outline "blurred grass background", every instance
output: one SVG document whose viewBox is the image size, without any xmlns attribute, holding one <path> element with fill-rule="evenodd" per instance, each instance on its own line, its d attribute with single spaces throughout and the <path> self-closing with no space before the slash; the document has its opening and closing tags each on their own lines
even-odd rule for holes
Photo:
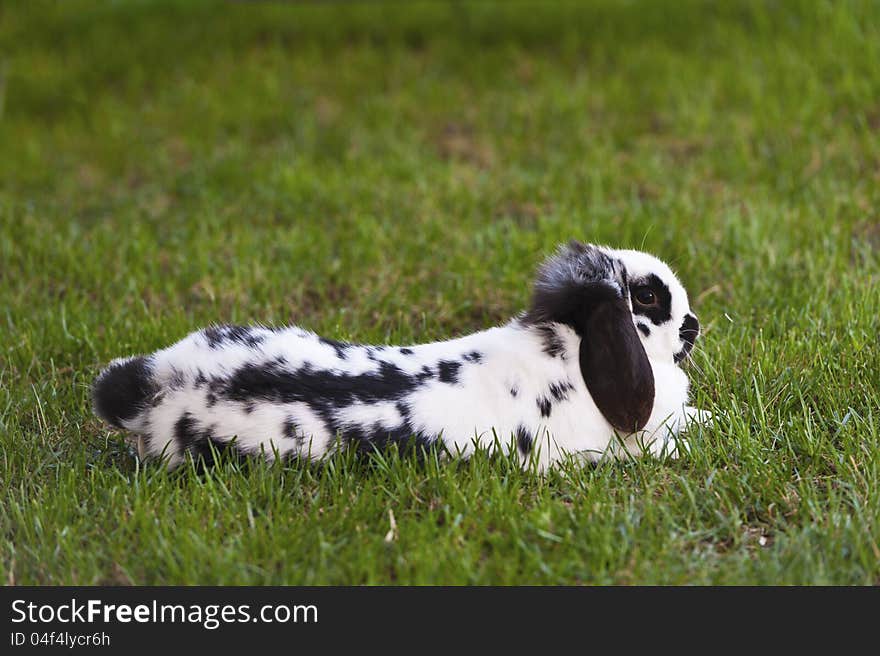
<svg viewBox="0 0 880 656">
<path fill-rule="evenodd" d="M 6 2 L 0 5 L 0 549 L 7 583 L 880 583 L 880 477 L 878 317 L 880 310 L 880 5 L 875 2 L 128 2 Z M 676 462 L 645 461 L 538 476 L 484 458 L 443 469 L 391 455 L 359 461 L 342 457 L 325 467 L 223 467 L 205 477 L 138 468 L 121 437 L 91 416 L 87 386 L 100 366 L 114 356 L 157 349 L 210 322 L 296 323 L 336 338 L 386 342 L 428 341 L 487 327 L 524 307 L 534 266 L 559 242 L 571 238 L 652 251 L 676 268 L 706 329 L 691 374 L 696 401 L 728 417 L 695 438 L 692 457 Z M 399 534 L 386 543 L 391 509 Z"/>
</svg>

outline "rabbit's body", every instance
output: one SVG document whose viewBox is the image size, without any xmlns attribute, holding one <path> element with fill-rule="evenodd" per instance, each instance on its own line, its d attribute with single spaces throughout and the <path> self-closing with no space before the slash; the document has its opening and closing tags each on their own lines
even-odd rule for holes
<svg viewBox="0 0 880 656">
<path fill-rule="evenodd" d="M 173 467 L 187 454 L 210 456 L 210 442 L 217 450 L 231 443 L 241 453 L 320 458 L 343 440 L 367 447 L 414 440 L 427 445 L 439 439 L 452 451 L 470 455 L 477 442 L 486 447 L 515 445 L 523 458 L 534 457 L 544 466 L 568 453 L 585 453 L 595 460 L 604 453 L 615 432 L 588 394 L 577 360 L 579 339 L 573 330 L 561 324 L 533 326 L 514 320 L 508 324 L 449 341 L 404 347 L 355 345 L 326 340 L 295 326 L 281 329 L 219 326 L 196 332 L 172 346 L 147 357 L 120 361 L 111 365 L 103 383 L 109 391 L 125 389 L 122 378 L 138 377 L 133 397 L 120 401 L 141 410 L 123 420 L 108 407 L 101 412 L 106 419 L 143 436 L 146 455 L 165 456 Z M 687 400 L 688 381 L 682 370 L 670 363 L 652 362 L 655 377 L 665 380 L 645 431 L 653 436 L 665 423 L 673 428 Z M 659 449 L 665 442 L 666 434 L 652 443 Z"/>
<path fill-rule="evenodd" d="M 617 451 L 615 435 L 622 432 L 629 450 L 674 451 L 673 439 L 694 411 L 687 407 L 688 381 L 669 349 L 652 347 L 645 331 L 627 303 L 625 272 L 613 269 L 584 276 L 584 262 L 563 272 L 556 257 L 543 267 L 532 309 L 504 325 L 452 340 L 412 346 L 369 346 L 328 340 L 295 326 L 282 328 L 216 326 L 199 331 L 152 355 L 116 360 L 101 374 L 94 388 L 96 410 L 106 421 L 140 435 L 141 456 L 163 458 L 173 468 L 188 454 L 210 459 L 213 449 L 232 448 L 244 456 L 321 458 L 344 442 L 371 449 L 393 442 L 431 444 L 439 439 L 452 453 L 470 454 L 477 445 L 515 449 L 524 460 L 535 457 L 542 468 L 572 453 L 594 460 Z M 579 308 L 588 303 L 590 319 L 571 318 L 566 299 L 572 292 L 565 285 L 575 285 Z M 639 359 L 624 363 L 623 387 L 615 386 L 619 374 L 602 371 L 634 349 L 640 353 Z M 625 348 L 601 334 L 622 320 L 624 333 L 630 336 Z M 598 319 L 604 308 L 610 309 L 609 319 Z M 660 324 L 683 319 L 661 316 Z"/>
</svg>

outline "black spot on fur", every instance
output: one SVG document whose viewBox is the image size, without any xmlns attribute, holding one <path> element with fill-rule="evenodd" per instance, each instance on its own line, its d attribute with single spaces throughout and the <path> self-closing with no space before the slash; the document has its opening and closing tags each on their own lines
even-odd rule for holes
<svg viewBox="0 0 880 656">
<path fill-rule="evenodd" d="M 229 326 L 227 340 L 234 342 L 243 344 L 250 347 L 254 347 L 264 342 L 265 336 L 252 328 L 240 326 Z"/>
<path fill-rule="evenodd" d="M 255 408 L 255 404 L 252 402 L 248 402 L 244 404 L 243 409 L 246 414 L 250 414 L 254 412 Z"/>
<path fill-rule="evenodd" d="M 671 294 L 666 284 L 654 273 L 646 277 L 632 281 L 630 285 L 630 292 L 632 299 L 633 314 L 645 316 L 656 326 L 671 320 Z M 641 288 L 646 288 L 653 292 L 656 298 L 656 304 L 652 306 L 642 306 L 636 302 L 636 295 Z"/>
<path fill-rule="evenodd" d="M 186 451 L 199 440 L 199 433 L 196 420 L 190 413 L 186 412 L 175 422 L 174 435 L 182 451 Z"/>
<path fill-rule="evenodd" d="M 555 357 L 562 356 L 565 351 L 564 343 L 560 338 L 554 326 L 547 324 L 541 324 L 536 327 L 542 341 L 542 349 L 544 353 L 551 357 Z"/>
<path fill-rule="evenodd" d="M 257 329 L 245 326 L 229 325 L 210 326 L 202 331 L 202 333 L 206 339 L 210 348 L 214 349 L 219 348 L 229 343 L 235 343 L 244 345 L 253 348 L 257 346 L 264 341 L 265 337 Z"/>
<path fill-rule="evenodd" d="M 200 426 L 190 412 L 184 412 L 175 424 L 174 431 L 174 436 L 182 452 L 191 454 L 196 460 L 200 460 L 207 466 L 213 465 L 215 460 L 214 455 L 222 453 L 229 448 L 228 444 L 223 442 L 215 437 L 216 426 L 206 427 Z"/>
<path fill-rule="evenodd" d="M 213 407 L 216 403 L 219 395 L 222 395 L 226 386 L 226 382 L 223 378 L 212 376 L 207 382 L 208 390 L 206 397 L 206 402 L 208 407 Z"/>
<path fill-rule="evenodd" d="M 347 358 L 347 350 L 352 346 L 351 344 L 323 337 L 319 337 L 319 342 L 333 348 L 338 358 L 344 360 Z"/>
<path fill-rule="evenodd" d="M 687 314 L 684 319 L 679 331 L 679 337 L 684 342 L 684 346 L 682 350 L 675 354 L 674 361 L 677 363 L 684 359 L 692 349 L 699 334 L 700 328 L 698 319 L 693 314 Z"/>
<path fill-rule="evenodd" d="M 542 417 L 546 418 L 550 416 L 552 409 L 552 405 L 550 399 L 546 397 L 539 397 L 536 401 Z"/>
<path fill-rule="evenodd" d="M 402 401 L 398 401 L 396 404 L 396 408 L 400 414 L 403 419 L 408 422 L 410 420 L 411 412 L 410 408 L 406 403 Z"/>
<path fill-rule="evenodd" d="M 534 439 L 532 433 L 524 426 L 521 423 L 516 429 L 514 434 L 518 448 L 523 455 L 528 455 L 533 446 Z"/>
<path fill-rule="evenodd" d="M 285 438 L 291 439 L 295 439 L 300 440 L 302 436 L 297 433 L 297 426 L 292 417 L 287 417 L 283 423 L 282 429 L 282 433 Z"/>
<path fill-rule="evenodd" d="M 636 326 L 639 331 L 646 337 L 649 337 L 651 333 L 650 328 L 645 324 L 641 323 L 637 323 Z"/>
<path fill-rule="evenodd" d="M 177 369 L 172 367 L 170 375 L 167 384 L 168 388 L 172 390 L 177 390 L 182 389 L 185 385 L 185 376 L 183 372 Z"/>
<path fill-rule="evenodd" d="M 137 357 L 122 363 L 112 365 L 101 374 L 95 382 L 92 390 L 95 412 L 106 421 L 117 427 L 122 428 L 122 422 L 132 419 L 145 409 L 159 390 L 152 378 L 152 367 L 151 360 L 145 357 Z"/>
<path fill-rule="evenodd" d="M 404 347 L 399 349 L 399 352 L 403 355 L 411 355 L 415 352 L 413 350 L 409 348 Z"/>
<path fill-rule="evenodd" d="M 463 358 L 466 361 L 473 363 L 478 363 L 482 362 L 483 356 L 480 352 L 476 351 L 472 351 L 464 355 Z"/>
<path fill-rule="evenodd" d="M 551 396 L 558 402 L 566 400 L 568 397 L 568 393 L 574 389 L 572 385 L 568 380 L 556 383 L 550 383 L 549 389 Z"/>
<path fill-rule="evenodd" d="M 409 447 L 419 445 L 428 446 L 435 440 L 418 432 L 406 421 L 397 426 L 389 428 L 377 423 L 369 427 L 355 426 L 343 426 L 339 432 L 347 443 L 355 444 L 359 451 L 381 450 L 392 444 L 402 447 Z"/>
<path fill-rule="evenodd" d="M 518 387 L 514 386 L 510 388 L 510 393 L 513 398 L 517 397 L 519 392 Z"/>
<path fill-rule="evenodd" d="M 461 367 L 461 363 L 457 361 L 441 360 L 438 364 L 439 379 L 441 383 L 452 384 L 457 384 L 459 381 L 459 372 Z"/>
<path fill-rule="evenodd" d="M 340 435 L 346 443 L 354 443 L 359 451 L 367 451 L 381 449 L 393 444 L 408 449 L 415 446 L 428 446 L 437 440 L 435 436 L 423 434 L 414 428 L 411 421 L 411 410 L 405 401 L 397 401 L 396 407 L 401 416 L 402 422 L 396 426 L 390 427 L 375 423 L 368 427 L 348 424 L 344 425 L 333 425 L 334 435 Z"/>
<path fill-rule="evenodd" d="M 221 346 L 225 338 L 225 333 L 221 326 L 211 326 L 203 330 L 202 333 L 206 339 L 209 347 L 213 349 L 218 348 Z"/>
<path fill-rule="evenodd" d="M 263 400 L 275 403 L 305 402 L 311 405 L 325 405 L 329 408 L 340 408 L 358 401 L 369 403 L 399 399 L 419 386 L 420 382 L 415 377 L 404 372 L 392 363 L 380 362 L 379 371 L 356 374 L 314 368 L 308 363 L 293 371 L 284 368 L 277 361 L 259 364 L 249 363 L 236 370 L 225 384 L 223 393 L 226 398 L 235 401 Z"/>
<path fill-rule="evenodd" d="M 198 370 L 196 376 L 194 380 L 194 386 L 197 390 L 207 383 L 207 379 L 202 371 Z"/>
<path fill-rule="evenodd" d="M 424 365 L 419 373 L 415 375 L 417 382 L 421 384 L 433 378 L 434 374 L 432 370 L 426 365 Z"/>
</svg>

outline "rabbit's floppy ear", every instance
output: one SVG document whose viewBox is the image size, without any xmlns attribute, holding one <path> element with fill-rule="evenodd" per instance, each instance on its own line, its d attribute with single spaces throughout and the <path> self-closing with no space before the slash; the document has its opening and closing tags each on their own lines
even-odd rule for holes
<svg viewBox="0 0 880 656">
<path fill-rule="evenodd" d="M 579 363 L 586 386 L 601 413 L 614 428 L 627 433 L 642 429 L 648 421 L 653 407 L 655 388 L 652 368 L 636 331 L 627 299 L 626 271 L 622 263 L 594 246 L 572 241 L 544 263 L 538 271 L 532 304 L 524 319 L 532 323 L 551 321 L 567 324 L 580 336 Z"/>
<path fill-rule="evenodd" d="M 608 422 L 618 430 L 628 433 L 642 429 L 648 421 L 653 407 L 655 390 L 653 372 L 646 353 L 636 332 L 630 310 L 622 299 L 599 302 L 583 319 L 576 331 L 582 334 L 579 355 L 581 374 L 594 401 Z"/>
</svg>

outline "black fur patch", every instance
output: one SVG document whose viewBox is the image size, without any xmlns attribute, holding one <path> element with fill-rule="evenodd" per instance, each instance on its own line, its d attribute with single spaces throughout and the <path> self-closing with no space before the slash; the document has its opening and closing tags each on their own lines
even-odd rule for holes
<svg viewBox="0 0 880 656">
<path fill-rule="evenodd" d="M 473 363 L 481 363 L 483 358 L 483 354 L 477 351 L 473 351 L 464 355 L 463 358 L 465 361 Z"/>
<path fill-rule="evenodd" d="M 210 348 L 214 349 L 219 348 L 229 343 L 235 343 L 244 345 L 252 348 L 257 346 L 264 341 L 265 336 L 253 328 L 245 326 L 231 325 L 219 325 L 209 327 L 203 330 L 202 333 L 206 339 Z"/>
<path fill-rule="evenodd" d="M 555 401 L 560 402 L 566 400 L 568 397 L 568 393 L 574 389 L 573 385 L 568 380 L 555 383 L 550 383 L 549 390 L 551 395 Z"/>
<path fill-rule="evenodd" d="M 684 342 L 684 346 L 682 350 L 675 354 L 674 361 L 677 363 L 684 359 L 692 349 L 699 334 L 700 326 L 698 319 L 693 314 L 687 314 L 684 319 L 679 331 L 679 337 Z"/>
<path fill-rule="evenodd" d="M 95 410 L 98 415 L 116 427 L 122 428 L 122 422 L 132 419 L 150 405 L 150 401 L 160 390 L 153 381 L 151 359 L 144 357 L 136 357 L 124 363 L 113 365 L 104 372 L 96 381 L 92 391 Z"/>
<path fill-rule="evenodd" d="M 222 395 L 226 385 L 226 381 L 220 377 L 211 376 L 211 378 L 207 381 L 208 391 L 206 395 L 206 402 L 208 407 L 213 407 L 217 401 L 218 395 Z"/>
<path fill-rule="evenodd" d="M 549 398 L 541 396 L 536 401 L 542 417 L 546 418 L 550 416 L 552 409 L 552 404 Z"/>
<path fill-rule="evenodd" d="M 249 347 L 254 347 L 262 343 L 266 339 L 264 335 L 249 327 L 237 326 L 228 326 L 227 340 L 236 343 L 244 344 Z"/>
<path fill-rule="evenodd" d="M 204 329 L 202 332 L 210 348 L 215 349 L 220 347 L 223 343 L 225 339 L 225 333 L 222 326 L 212 326 Z"/>
<path fill-rule="evenodd" d="M 402 420 L 400 424 L 390 428 L 379 423 L 375 423 L 368 427 L 332 424 L 334 440 L 336 435 L 340 435 L 348 443 L 355 443 L 359 451 L 367 451 L 384 448 L 390 444 L 396 444 L 402 447 L 419 446 L 427 446 L 433 443 L 436 437 L 416 431 L 412 424 L 410 407 L 403 401 L 397 401 L 396 407 L 401 416 Z"/>
<path fill-rule="evenodd" d="M 651 332 L 650 328 L 645 324 L 639 322 L 639 323 L 636 324 L 637 329 L 646 337 L 650 336 Z"/>
<path fill-rule="evenodd" d="M 441 360 L 438 364 L 439 379 L 441 383 L 452 384 L 457 384 L 459 381 L 459 372 L 462 365 L 459 361 Z"/>
<path fill-rule="evenodd" d="M 282 432 L 285 438 L 297 440 L 299 442 L 303 440 L 303 435 L 297 432 L 297 426 L 292 417 L 287 417 L 283 423 Z"/>
<path fill-rule="evenodd" d="M 206 466 L 214 465 L 214 452 L 218 454 L 223 452 L 230 446 L 216 438 L 214 433 L 216 426 L 201 427 L 192 415 L 188 412 L 184 412 L 175 424 L 174 431 L 174 436 L 182 451 L 190 454 L 197 460 L 202 460 Z"/>
<path fill-rule="evenodd" d="M 654 273 L 646 277 L 632 281 L 629 288 L 632 299 L 633 314 L 645 316 L 655 325 L 661 325 L 671 319 L 671 294 L 666 284 Z M 636 293 L 639 288 L 649 288 L 655 295 L 657 300 L 656 305 L 648 307 L 642 306 L 637 303 L 635 297 Z"/>
<path fill-rule="evenodd" d="M 332 347 L 336 353 L 336 356 L 340 359 L 345 360 L 347 357 L 347 350 L 352 346 L 351 344 L 328 338 L 319 337 L 319 342 L 325 345 Z"/>
<path fill-rule="evenodd" d="M 431 369 L 427 365 L 423 365 L 421 371 L 415 375 L 416 381 L 420 384 L 426 382 L 434 377 L 434 374 Z"/>
<path fill-rule="evenodd" d="M 524 425 L 519 424 L 514 433 L 518 448 L 523 455 L 528 455 L 533 446 L 534 438 L 531 433 Z"/>
<path fill-rule="evenodd" d="M 555 357 L 562 356 L 565 351 L 564 343 L 560 338 L 554 326 L 547 324 L 541 324 L 536 327 L 542 341 L 542 349 L 544 353 L 551 357 Z"/>
<path fill-rule="evenodd" d="M 398 401 L 396 404 L 396 408 L 405 422 L 410 422 L 411 412 L 410 407 L 406 403 L 402 401 Z"/>
<path fill-rule="evenodd" d="M 513 398 L 517 398 L 519 391 L 518 387 L 514 386 L 510 388 L 510 393 Z"/>
<path fill-rule="evenodd" d="M 404 347 L 403 347 L 399 349 L 399 352 L 403 355 L 411 355 L 415 352 L 412 349 Z"/>
<path fill-rule="evenodd" d="M 200 436 L 197 423 L 195 419 L 189 412 L 184 412 L 175 424 L 174 431 L 174 435 L 182 451 L 188 451 L 199 440 Z"/>
<path fill-rule="evenodd" d="M 183 372 L 177 369 L 172 367 L 171 370 L 167 385 L 170 390 L 177 390 L 182 389 L 185 385 L 185 376 Z"/>
<path fill-rule="evenodd" d="M 393 363 L 379 362 L 379 371 L 356 374 L 313 368 L 308 362 L 295 371 L 285 370 L 280 362 L 272 361 L 258 364 L 249 363 L 236 370 L 225 384 L 223 393 L 226 398 L 243 403 L 252 400 L 262 400 L 277 403 L 305 402 L 311 405 L 325 405 L 330 409 L 344 407 L 358 401 L 369 403 L 399 399 L 412 391 L 421 384 L 417 378 L 404 372 Z"/>
<path fill-rule="evenodd" d="M 343 426 L 339 432 L 347 443 L 355 443 L 359 451 L 381 450 L 392 444 L 400 446 L 410 446 L 421 445 L 426 446 L 432 443 L 433 439 L 415 431 L 411 424 L 404 422 L 397 427 L 388 428 L 376 423 L 367 428 L 356 426 Z"/>
</svg>

